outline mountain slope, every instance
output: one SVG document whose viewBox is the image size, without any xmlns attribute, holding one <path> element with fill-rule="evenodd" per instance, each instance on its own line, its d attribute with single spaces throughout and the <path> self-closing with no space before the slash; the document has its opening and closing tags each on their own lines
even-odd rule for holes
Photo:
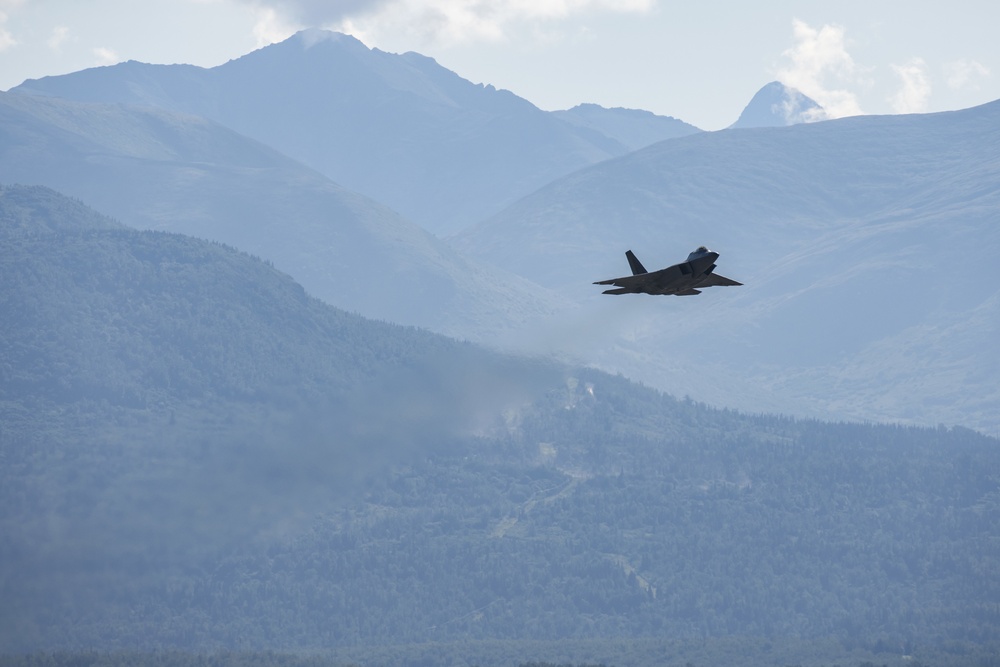
<svg viewBox="0 0 1000 667">
<path fill-rule="evenodd" d="M 493 338 L 557 307 L 558 300 L 520 278 L 468 262 L 442 242 L 384 206 L 345 189 L 277 152 L 202 118 L 149 108 L 80 103 L 44 96 L 5 94 L 0 96 L 0 181 L 47 185 L 74 196 L 134 227 L 178 232 L 227 243 L 271 261 L 302 283 L 311 293 L 335 305 L 373 317 L 420 326 L 471 339 Z"/>
<path fill-rule="evenodd" d="M 996 645 L 995 571 L 999 465 L 997 441 L 965 430 L 817 423 L 720 411 L 672 398 L 609 375 L 496 355 L 428 333 L 364 320 L 322 304 L 274 269 L 233 249 L 179 235 L 120 229 L 39 188 L 3 188 L 0 197 L 36 214 L 1 217 L 0 348 L 0 652 L 69 648 L 158 651 L 237 649 L 322 650 L 398 666 L 433 651 L 468 655 L 493 646 L 493 658 L 455 662 L 509 664 L 546 654 L 630 665 L 660 665 L 677 640 L 697 641 L 703 652 L 720 639 L 749 664 L 774 664 L 775 654 L 843 664 L 844 657 L 945 647 L 956 654 Z"/>
<path fill-rule="evenodd" d="M 1 238 L 76 230 L 82 227 L 89 229 L 122 229 L 124 226 L 99 214 L 79 201 L 70 199 L 48 188 L 37 186 L 4 187 L 0 184 L 0 220 L 4 220 L 0 232 Z"/>
<path fill-rule="evenodd" d="M 385 376 L 401 381 L 410 373 L 421 372 L 436 385 L 424 396 L 430 401 L 452 381 L 444 377 L 468 361 L 470 374 L 501 357 L 429 332 L 369 320 L 326 305 L 269 264 L 226 246 L 182 235 L 126 229 L 45 187 L 0 186 L 0 236 L 3 240 L 3 290 L 2 357 L 7 365 L 0 398 L 7 405 L 79 404 L 92 411 L 139 409 L 161 414 L 174 408 L 211 413 L 213 404 L 239 403 L 279 411 L 320 407 L 337 413 L 341 406 L 358 411 L 350 420 L 363 420 L 368 413 L 361 402 L 371 391 L 384 389 Z M 461 411 L 455 396 L 448 397 L 448 410 Z"/>
<path fill-rule="evenodd" d="M 441 450 L 480 425 L 478 420 L 546 389 L 560 378 L 559 370 L 533 361 L 514 361 L 428 332 L 370 321 L 323 304 L 273 267 L 230 248 L 185 236 L 127 229 L 79 210 L 74 202 L 43 188 L 0 188 L 0 310 L 0 458 L 3 462 L 0 486 L 0 582 L 3 650 L 43 642 L 79 626 L 89 611 L 107 619 L 149 594 L 162 595 L 163 580 L 209 567 L 232 549 L 248 549 L 291 531 L 363 487 L 369 477 Z"/>
<path fill-rule="evenodd" d="M 483 218 L 555 178 L 626 150 L 621 144 L 596 131 L 567 124 L 509 92 L 471 83 L 416 52 L 396 55 L 369 48 L 350 36 L 313 29 L 209 70 L 188 66 L 158 66 L 133 62 L 26 82 L 12 91 L 55 95 L 82 101 L 146 104 L 207 117 L 268 145 L 316 169 L 346 187 L 374 198 L 433 232 L 452 231 Z"/>
<path fill-rule="evenodd" d="M 579 299 L 593 315 L 564 346 L 580 345 L 580 355 L 666 389 L 723 405 L 846 417 L 973 425 L 990 432 L 999 426 L 1000 394 L 983 373 L 1000 365 L 996 346 L 982 344 L 997 332 L 998 255 L 1000 239 L 993 215 L 1000 206 L 1000 102 L 959 112 L 895 117 L 863 117 L 790 127 L 735 130 L 678 138 L 584 170 L 550 185 L 475 228 L 454 237 L 455 247 Z M 718 271 L 747 285 L 739 288 L 718 288 L 692 300 L 601 297 L 590 282 L 625 274 L 624 251 L 631 247 L 650 270 L 681 261 L 692 248 L 705 244 L 721 253 Z M 949 350 L 945 356 L 925 355 L 930 348 Z"/>
</svg>

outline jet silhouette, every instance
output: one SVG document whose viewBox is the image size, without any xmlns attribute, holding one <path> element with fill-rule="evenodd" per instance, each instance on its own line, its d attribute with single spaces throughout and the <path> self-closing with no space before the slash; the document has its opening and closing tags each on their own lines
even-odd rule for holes
<svg viewBox="0 0 1000 667">
<path fill-rule="evenodd" d="M 700 294 L 701 289 L 713 286 L 741 286 L 741 283 L 714 273 L 719 254 L 701 246 L 689 254 L 686 261 L 651 273 L 646 270 L 630 249 L 625 253 L 634 275 L 592 283 L 599 285 L 614 285 L 618 288 L 606 290 L 603 294 L 613 294 L 644 293 L 654 295 L 676 295 L 680 296 Z"/>
</svg>

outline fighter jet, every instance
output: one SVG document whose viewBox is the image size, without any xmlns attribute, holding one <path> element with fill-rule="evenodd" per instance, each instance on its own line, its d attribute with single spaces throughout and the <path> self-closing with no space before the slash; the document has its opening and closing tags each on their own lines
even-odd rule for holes
<svg viewBox="0 0 1000 667">
<path fill-rule="evenodd" d="M 602 294 L 613 294 L 644 293 L 654 295 L 674 295 L 683 296 L 700 294 L 702 288 L 714 286 L 739 286 L 743 284 L 714 273 L 719 254 L 701 246 L 689 254 L 686 261 L 651 273 L 646 270 L 630 249 L 625 253 L 634 275 L 592 283 L 599 285 L 614 285 L 618 288 L 606 290 Z"/>
</svg>

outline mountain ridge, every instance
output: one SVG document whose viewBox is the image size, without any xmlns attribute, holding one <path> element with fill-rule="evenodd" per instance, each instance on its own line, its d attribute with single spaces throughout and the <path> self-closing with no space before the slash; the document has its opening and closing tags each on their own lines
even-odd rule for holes
<svg viewBox="0 0 1000 667">
<path fill-rule="evenodd" d="M 82 101 L 149 104 L 206 117 L 271 146 L 321 172 L 345 186 L 380 201 L 434 232 L 459 228 L 559 175 L 627 150 L 620 143 L 596 131 L 567 124 L 509 92 L 471 83 L 428 58 L 412 54 L 396 55 L 365 47 L 357 39 L 338 33 L 300 33 L 211 69 L 131 63 L 24 82 L 9 92 L 65 96 Z M 463 140 L 455 142 L 456 130 Z"/>
<path fill-rule="evenodd" d="M 672 117 L 656 115 L 649 111 L 617 107 L 609 109 L 595 104 L 584 103 L 567 110 L 551 112 L 557 117 L 571 123 L 584 127 L 590 127 L 622 143 L 630 151 L 637 150 L 657 142 L 696 133 L 702 131 L 694 126 Z"/>
</svg>

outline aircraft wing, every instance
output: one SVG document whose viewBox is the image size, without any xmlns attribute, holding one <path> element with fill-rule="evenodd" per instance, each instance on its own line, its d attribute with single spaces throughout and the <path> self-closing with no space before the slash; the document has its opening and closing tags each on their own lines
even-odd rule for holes
<svg viewBox="0 0 1000 667">
<path fill-rule="evenodd" d="M 624 291 L 615 291 L 610 293 L 642 292 L 653 293 L 660 293 L 681 279 L 683 276 L 679 264 L 657 271 L 596 282 L 593 284 L 606 285 L 614 285 L 623 289 Z"/>
<path fill-rule="evenodd" d="M 647 279 L 648 273 L 636 276 L 631 276 L 595 282 L 594 284 L 601 285 L 614 285 L 620 289 L 606 290 L 604 294 L 616 294 L 637 293 L 646 291 L 648 288 L 646 277 Z"/>
<path fill-rule="evenodd" d="M 595 285 L 613 285 L 621 287 L 637 287 L 645 283 L 644 281 L 638 280 L 646 276 L 644 275 L 640 276 L 630 276 L 594 282 Z"/>
<path fill-rule="evenodd" d="M 741 286 L 744 284 L 714 273 L 711 273 L 703 280 L 698 285 L 698 287 L 721 286 Z"/>
</svg>

